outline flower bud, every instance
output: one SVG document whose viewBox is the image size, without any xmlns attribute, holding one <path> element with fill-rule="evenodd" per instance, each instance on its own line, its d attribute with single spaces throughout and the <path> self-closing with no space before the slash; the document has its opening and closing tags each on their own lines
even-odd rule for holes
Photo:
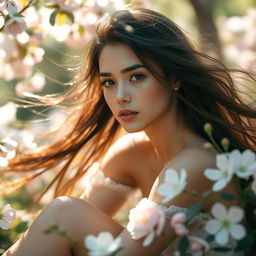
<svg viewBox="0 0 256 256">
<path fill-rule="evenodd" d="M 203 148 L 207 150 L 209 150 L 213 149 L 213 145 L 209 142 L 205 142 L 207 143 L 204 143 Z"/>
<path fill-rule="evenodd" d="M 212 132 L 212 125 L 209 123 L 205 123 L 204 127 L 204 131 L 208 134 Z"/>
<path fill-rule="evenodd" d="M 221 143 L 222 147 L 226 150 L 224 151 L 227 151 L 230 144 L 230 141 L 226 138 L 222 138 Z"/>
</svg>

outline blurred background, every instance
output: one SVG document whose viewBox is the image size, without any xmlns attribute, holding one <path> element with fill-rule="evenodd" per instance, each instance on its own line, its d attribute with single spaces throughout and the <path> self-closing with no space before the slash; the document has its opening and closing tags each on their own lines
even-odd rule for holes
<svg viewBox="0 0 256 256">
<path fill-rule="evenodd" d="M 17 150 L 23 152 L 33 150 L 38 147 L 35 137 L 45 131 L 57 129 L 66 117 L 62 111 L 55 109 L 36 108 L 30 109 L 18 108 L 17 103 L 21 100 L 25 101 L 27 96 L 34 94 L 44 95 L 62 92 L 71 86 L 71 82 L 75 75 L 82 60 L 81 56 L 85 46 L 91 38 L 94 32 L 96 22 L 104 14 L 120 9 L 124 9 L 127 5 L 154 9 L 168 16 L 179 25 L 193 42 L 197 48 L 223 61 L 230 67 L 239 67 L 248 71 L 256 72 L 256 0 L 166 0 L 139 0 L 135 1 L 121 0 L 51 0 L 14 0 L 12 6 L 8 0 L 0 0 L 0 142 L 0 167 L 6 166 Z M 0 254 L 26 229 L 34 214 L 26 211 L 33 202 L 35 193 L 39 193 L 50 179 L 50 175 L 32 182 L 25 188 L 8 195 L 0 191 L 3 195 L 0 199 L 0 207 L 8 202 L 15 208 L 19 210 L 19 221 L 15 222 L 9 232 L 0 230 Z M 8 156 L 4 156 L 5 144 L 14 148 Z M 39 208 L 49 201 L 50 195 L 42 200 Z M 0 174 L 1 184 L 9 178 Z M 125 222 L 126 214 L 117 216 Z M 13 18 L 17 16 L 16 23 Z"/>
</svg>

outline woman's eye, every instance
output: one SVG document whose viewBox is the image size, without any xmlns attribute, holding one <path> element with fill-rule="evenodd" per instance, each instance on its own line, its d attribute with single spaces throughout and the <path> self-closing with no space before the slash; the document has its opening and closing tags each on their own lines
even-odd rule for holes
<svg viewBox="0 0 256 256">
<path fill-rule="evenodd" d="M 101 81 L 103 82 L 101 84 L 106 87 L 109 87 L 114 85 L 115 84 L 113 80 L 108 79 L 108 80 Z"/>
<path fill-rule="evenodd" d="M 133 74 L 131 77 L 130 81 L 137 81 L 142 80 L 146 77 L 145 76 L 144 74 Z"/>
</svg>

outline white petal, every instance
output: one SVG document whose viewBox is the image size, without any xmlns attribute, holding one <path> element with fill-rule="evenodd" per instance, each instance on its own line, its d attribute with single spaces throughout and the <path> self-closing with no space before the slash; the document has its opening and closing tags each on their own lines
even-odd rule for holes
<svg viewBox="0 0 256 256">
<path fill-rule="evenodd" d="M 222 230 L 218 233 L 217 234 L 215 237 L 215 240 L 218 244 L 223 245 L 227 244 L 228 240 L 228 234 L 229 234 L 227 229 L 223 228 L 224 229 L 220 229 Z"/>
<path fill-rule="evenodd" d="M 241 155 L 240 151 L 236 149 L 237 150 L 233 150 L 229 155 L 231 159 L 232 158 L 234 162 L 235 166 L 237 166 L 241 164 Z"/>
<path fill-rule="evenodd" d="M 153 241 L 154 237 L 154 232 L 152 229 L 144 240 L 143 243 L 144 248 L 145 247 L 147 246 Z"/>
<path fill-rule="evenodd" d="M 222 175 L 220 170 L 216 169 L 206 169 L 204 172 L 204 174 L 208 179 L 216 181 L 214 180 L 216 180 L 220 179 Z"/>
<path fill-rule="evenodd" d="M 255 163 L 255 153 L 248 149 L 246 150 L 242 153 L 242 164 L 245 166 L 251 165 L 254 161 Z"/>
<path fill-rule="evenodd" d="M 170 184 L 166 183 L 162 183 L 164 184 L 160 184 L 157 190 L 158 193 L 163 196 L 171 194 L 170 193 Z"/>
<path fill-rule="evenodd" d="M 226 218 L 227 218 L 227 213 L 226 209 L 224 205 L 220 203 L 215 203 L 212 208 L 211 211 L 211 212 L 216 219 L 222 220 Z"/>
<path fill-rule="evenodd" d="M 221 226 L 221 224 L 218 220 L 214 219 L 210 219 L 212 220 L 207 221 L 205 226 L 204 229 L 210 234 L 216 234 L 219 230 Z"/>
<path fill-rule="evenodd" d="M 229 229 L 231 236 L 235 239 L 239 240 L 243 238 L 246 234 L 245 228 L 242 225 L 238 224 L 234 224 L 236 225 L 231 225 Z"/>
<path fill-rule="evenodd" d="M 87 235 L 85 238 L 85 245 L 88 249 L 93 250 L 98 247 L 98 244 L 95 236 L 91 235 Z"/>
<path fill-rule="evenodd" d="M 165 221 L 165 216 L 163 215 L 160 219 L 158 225 L 157 224 L 156 234 L 159 235 L 161 234 L 164 227 Z"/>
<path fill-rule="evenodd" d="M 186 169 L 182 168 L 181 171 L 180 181 L 182 182 L 186 181 L 187 177 L 187 173 Z"/>
<path fill-rule="evenodd" d="M 111 253 L 117 250 L 121 245 L 122 238 L 120 237 L 118 237 L 114 240 L 113 241 L 110 246 L 109 245 L 108 251 Z"/>
<path fill-rule="evenodd" d="M 0 219 L 0 228 L 5 229 L 3 230 L 8 230 L 10 227 L 9 223 L 6 221 L 2 219 Z"/>
<path fill-rule="evenodd" d="M 221 179 L 216 182 L 214 184 L 212 188 L 213 191 L 219 191 L 226 187 L 226 186 L 228 182 L 226 179 Z"/>
<path fill-rule="evenodd" d="M 110 244 L 113 239 L 113 237 L 111 233 L 107 232 L 102 232 L 98 235 L 97 240 L 98 244 L 100 244 L 104 246 Z"/>
<path fill-rule="evenodd" d="M 221 154 L 218 154 L 216 157 L 216 165 L 218 168 L 219 169 L 225 169 L 227 168 L 229 164 L 229 160 L 227 154 L 225 153 Z"/>
<path fill-rule="evenodd" d="M 244 215 L 244 213 L 242 209 L 240 207 L 236 206 L 232 206 L 232 208 L 231 206 L 228 212 L 228 220 L 232 222 L 237 222 L 241 221 Z"/>
<path fill-rule="evenodd" d="M 178 176 L 176 171 L 173 169 L 167 169 L 165 172 L 165 176 L 164 180 L 168 182 L 174 182 L 178 180 Z"/>
</svg>

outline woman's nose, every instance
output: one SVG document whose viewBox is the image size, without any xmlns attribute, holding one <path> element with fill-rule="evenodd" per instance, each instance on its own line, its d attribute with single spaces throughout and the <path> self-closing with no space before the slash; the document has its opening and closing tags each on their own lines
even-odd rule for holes
<svg viewBox="0 0 256 256">
<path fill-rule="evenodd" d="M 130 95 L 126 88 L 122 85 L 118 86 L 116 97 L 116 102 L 119 104 L 129 103 L 131 99 Z"/>
</svg>

